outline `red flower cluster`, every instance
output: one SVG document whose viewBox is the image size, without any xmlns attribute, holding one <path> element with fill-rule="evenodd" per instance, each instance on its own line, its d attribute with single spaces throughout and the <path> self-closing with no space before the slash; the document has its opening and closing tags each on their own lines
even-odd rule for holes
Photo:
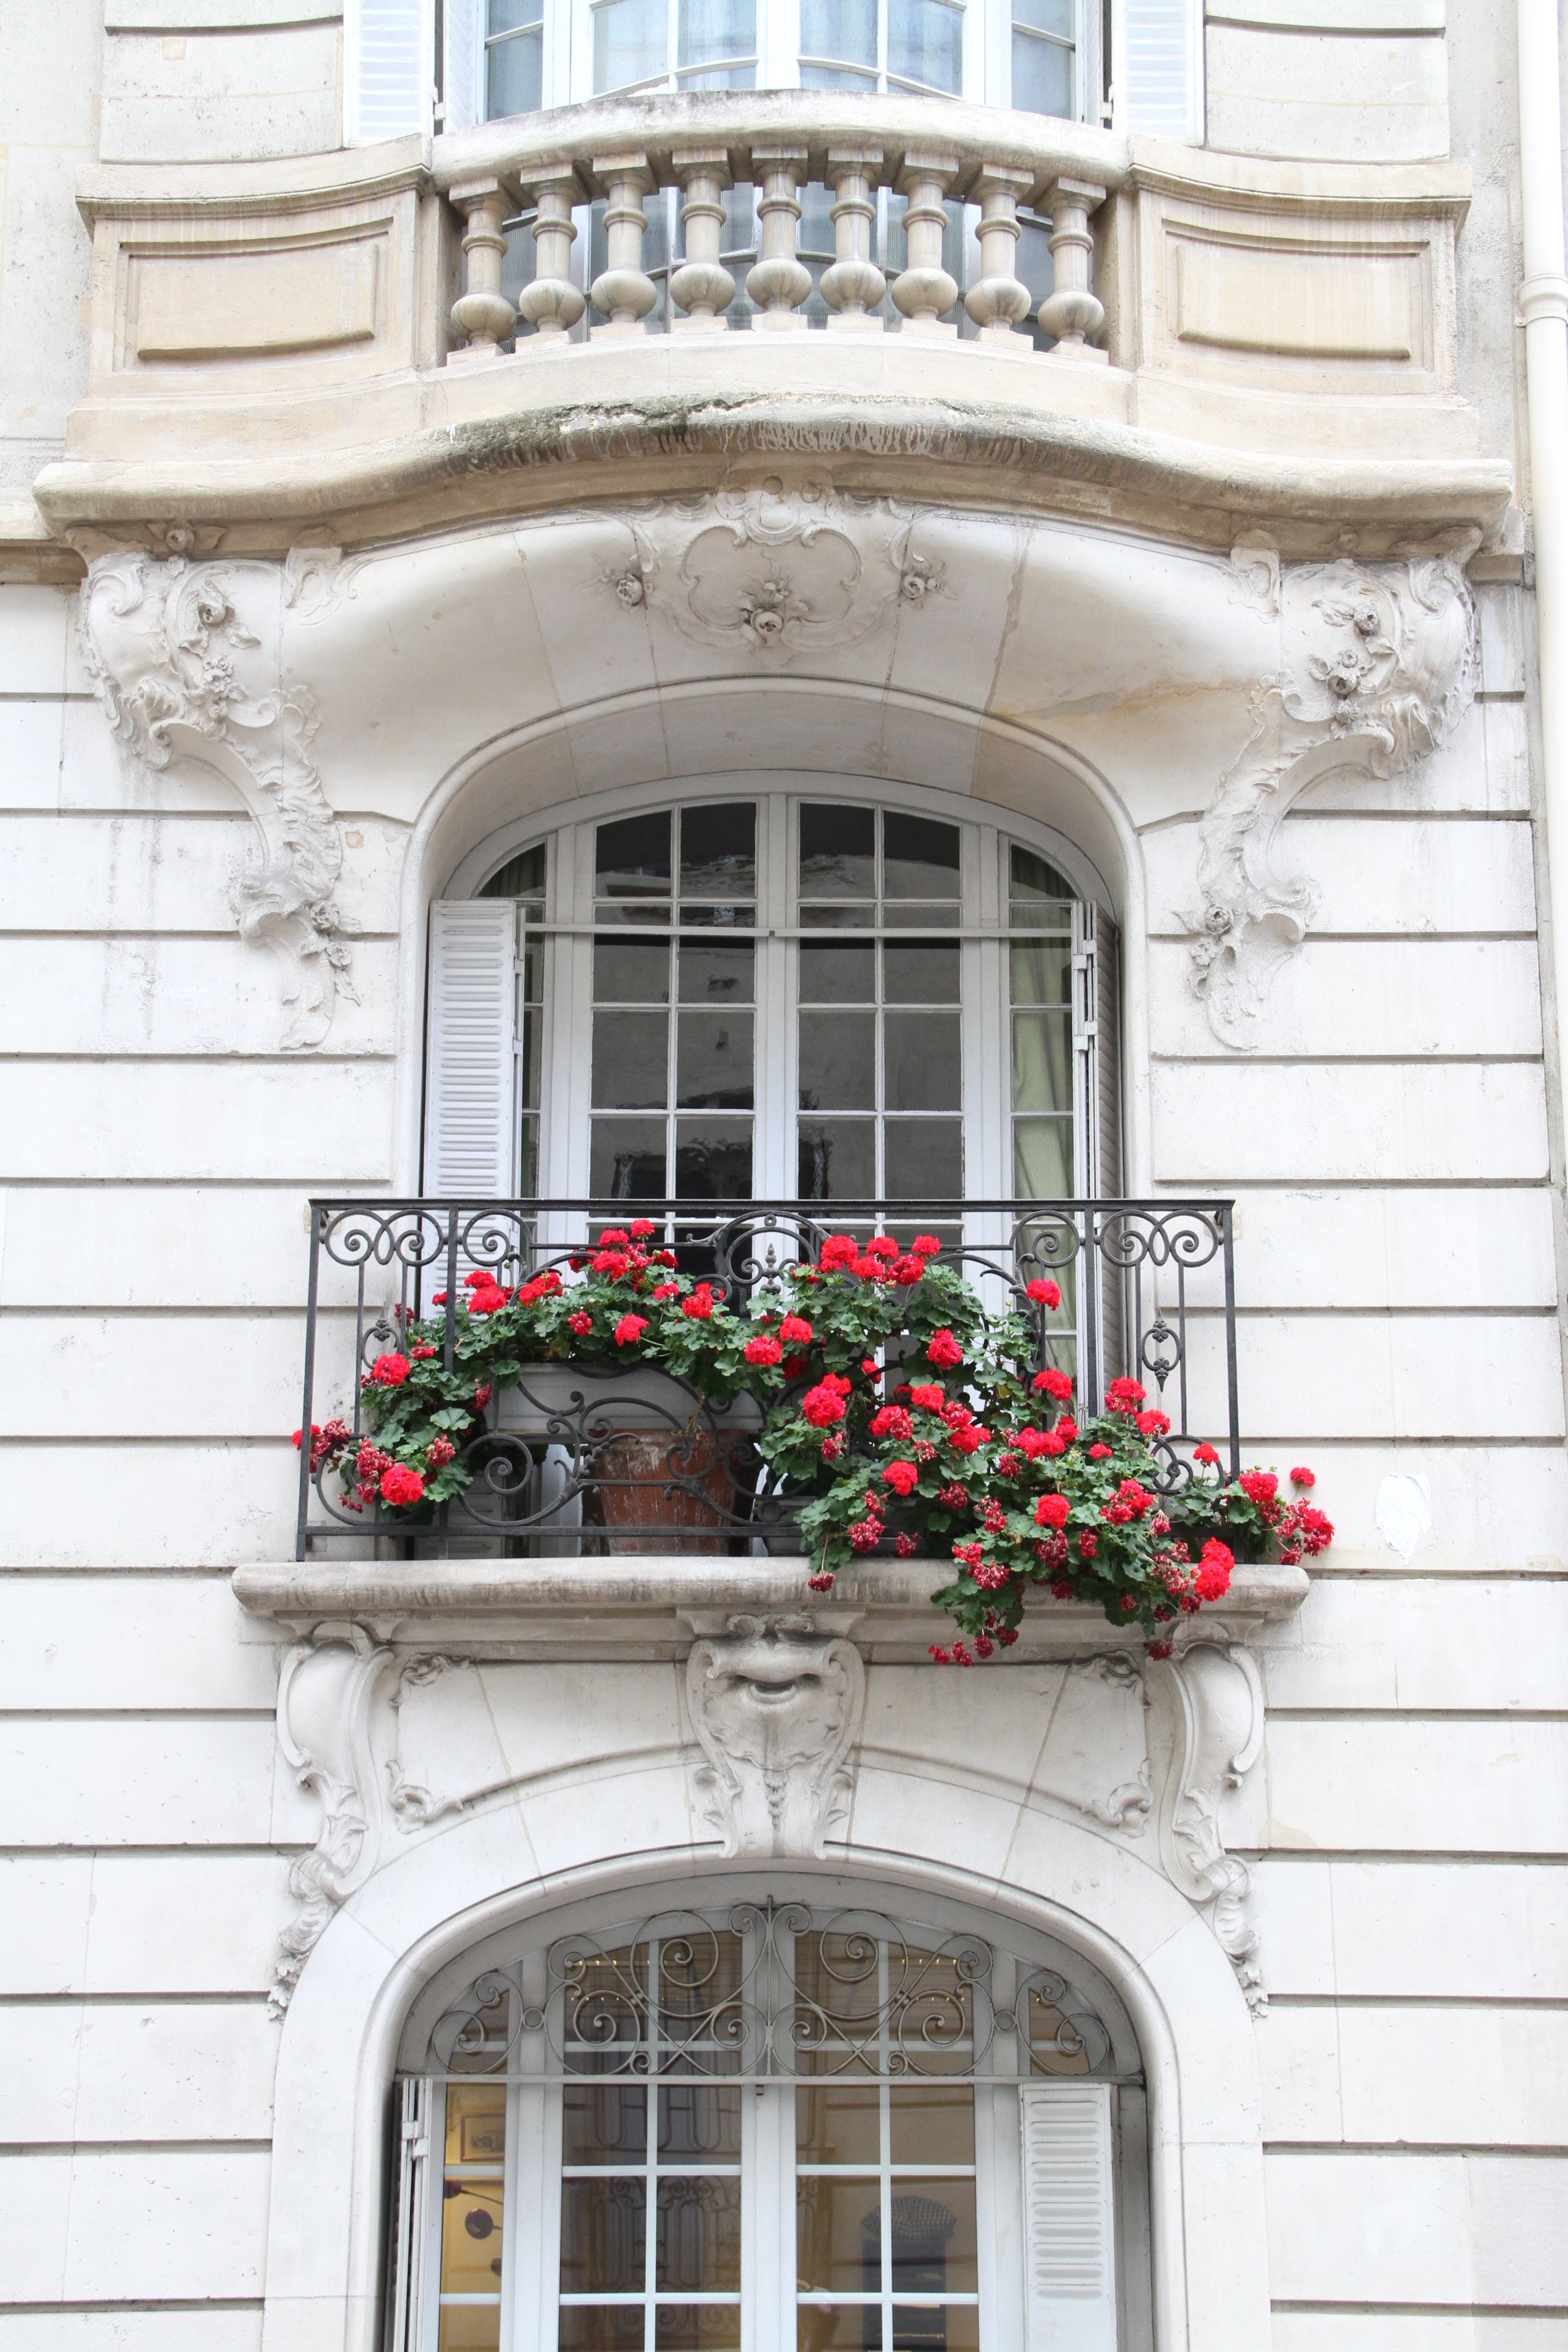
<svg viewBox="0 0 1568 2352">
<path fill-rule="evenodd" d="M 845 1419 L 847 1398 L 850 1391 L 851 1382 L 841 1376 L 828 1374 L 818 1385 L 808 1391 L 802 1401 L 801 1411 L 805 1420 L 814 1426 L 826 1428 Z"/>
<path fill-rule="evenodd" d="M 700 1283 L 683 1301 L 681 1310 L 684 1316 L 693 1319 L 708 1320 L 721 1305 L 707 1283 Z"/>
<path fill-rule="evenodd" d="M 647 1319 L 627 1312 L 618 1319 L 614 1329 L 615 1343 L 619 1347 L 636 1343 L 647 1327 Z"/>
<path fill-rule="evenodd" d="M 754 1365 L 768 1367 L 778 1364 L 782 1360 L 784 1349 L 778 1339 L 768 1333 L 759 1333 L 747 1341 L 742 1352 L 746 1361 Z"/>
<path fill-rule="evenodd" d="M 901 1498 L 907 1498 L 919 1482 L 919 1467 L 913 1462 L 899 1459 L 889 1464 L 882 1471 L 883 1482 L 892 1487 Z"/>
<path fill-rule="evenodd" d="M 1108 1412 L 1134 1415 L 1146 1401 L 1146 1391 L 1141 1383 L 1129 1378 L 1120 1378 L 1109 1383 L 1104 1402 Z"/>
<path fill-rule="evenodd" d="M 420 1474 L 401 1465 L 393 1464 L 383 1472 L 378 1489 L 383 1500 L 395 1507 L 405 1507 L 418 1503 L 424 1496 L 424 1481 Z"/>
<path fill-rule="evenodd" d="M 1032 1384 L 1035 1391 L 1047 1395 L 1063 1403 L 1071 1398 L 1074 1385 L 1071 1378 L 1055 1368 L 1047 1368 L 1036 1373 Z"/>
<path fill-rule="evenodd" d="M 408 1377 L 411 1368 L 409 1360 L 400 1352 L 393 1351 L 378 1356 L 366 1377 L 365 1384 L 384 1387 L 400 1387 Z"/>
<path fill-rule="evenodd" d="M 951 1370 L 962 1363 L 963 1359 L 963 1349 L 950 1328 L 943 1328 L 932 1333 L 926 1348 L 927 1360 L 939 1370 Z"/>
<path fill-rule="evenodd" d="M 869 1423 L 869 1434 L 875 1438 L 890 1437 L 899 1442 L 908 1442 L 913 1433 L 910 1413 L 899 1405 L 885 1405 L 877 1412 Z"/>
<path fill-rule="evenodd" d="M 1054 1281 L 1037 1277 L 1027 1282 L 1026 1293 L 1030 1301 L 1054 1311 L 1060 1304 L 1061 1294 L 1058 1286 Z"/>
<path fill-rule="evenodd" d="M 1067 1497 L 1057 1492 L 1040 1496 L 1036 1504 L 1035 1516 L 1037 1524 L 1056 1529 L 1064 1528 L 1068 1516 L 1069 1507 Z"/>
</svg>

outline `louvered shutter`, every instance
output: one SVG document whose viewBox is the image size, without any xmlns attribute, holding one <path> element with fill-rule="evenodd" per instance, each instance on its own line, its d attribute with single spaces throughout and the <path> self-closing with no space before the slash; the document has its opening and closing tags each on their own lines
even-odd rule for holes
<svg viewBox="0 0 1568 2352">
<path fill-rule="evenodd" d="M 1201 143 L 1204 136 L 1203 37 L 1204 0 L 1122 0 L 1113 22 L 1117 53 L 1111 58 L 1117 129 Z"/>
<path fill-rule="evenodd" d="M 387 2352 L 420 2352 L 425 2341 L 426 2262 L 429 2228 L 428 2189 L 431 2122 L 436 2093 L 435 2083 L 426 2077 L 402 2080 L 395 2088 L 395 2172 L 388 2268 L 385 2338 Z"/>
<path fill-rule="evenodd" d="M 348 144 L 364 144 L 428 130 L 434 79 L 434 0 L 347 0 L 345 21 L 345 137 Z"/>
<path fill-rule="evenodd" d="M 444 110 L 441 127 L 446 133 L 464 131 L 485 118 L 483 82 L 484 47 L 483 0 L 445 0 L 443 14 L 444 50 L 442 89 Z"/>
<path fill-rule="evenodd" d="M 515 908 L 507 899 L 436 902 L 431 916 L 424 1189 L 426 1196 L 483 1200 L 510 1197 L 514 1188 L 515 1080 Z"/>
<path fill-rule="evenodd" d="M 1116 2352 L 1117 2325 L 1111 2110 L 1111 2085 L 1092 2083 L 1031 2082 L 1019 2085 L 1026 2260 L 1026 2352 Z"/>
</svg>

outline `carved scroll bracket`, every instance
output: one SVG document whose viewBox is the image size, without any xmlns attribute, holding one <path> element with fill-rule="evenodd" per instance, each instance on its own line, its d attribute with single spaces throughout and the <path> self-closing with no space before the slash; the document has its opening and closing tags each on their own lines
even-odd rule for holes
<svg viewBox="0 0 1568 2352">
<path fill-rule="evenodd" d="M 305 1961 L 339 1906 L 374 1868 L 378 1845 L 379 1790 L 370 1744 L 370 1715 L 375 1683 L 394 1654 L 360 1623 L 322 1623 L 288 1652 L 281 1669 L 278 1704 L 279 1743 L 300 1786 L 317 1795 L 322 1809 L 322 1823 L 313 1850 L 292 1864 L 288 1886 L 300 1909 L 282 1935 L 268 2009 L 276 2018 L 287 2008 Z"/>
<path fill-rule="evenodd" d="M 1201 824 L 1198 875 L 1202 903 L 1183 915 L 1192 932 L 1191 981 L 1221 1042 L 1240 1050 L 1252 1045 L 1259 1006 L 1279 966 L 1300 944 L 1318 902 L 1318 887 L 1309 877 L 1279 875 L 1272 864 L 1279 824 L 1298 793 L 1320 776 L 1344 768 L 1375 778 L 1401 774 L 1447 740 L 1473 699 L 1477 663 L 1476 615 L 1469 589 L 1457 555 L 1362 564 L 1346 556 L 1331 563 L 1280 567 L 1274 552 L 1248 541 L 1233 551 L 1238 599 L 1278 625 L 1280 666 L 1260 681 L 1250 704 L 1251 734 Z"/>
<path fill-rule="evenodd" d="M 92 562 L 79 604 L 79 633 L 85 660 L 121 751 L 151 770 L 164 769 L 177 753 L 201 760 L 225 777 L 241 795 L 259 835 L 259 852 L 236 876 L 230 897 L 242 939 L 270 948 L 281 966 L 283 1000 L 295 1013 L 281 1042 L 293 1049 L 319 1045 L 328 1033 L 338 995 L 355 1003 L 341 917 L 331 898 L 343 864 L 339 828 L 308 751 L 319 722 L 311 696 L 282 677 L 280 648 L 282 607 L 304 595 L 325 599 L 335 573 L 325 561 L 334 551 L 316 551 L 304 570 L 258 561 L 194 561 L 179 552 L 165 560 L 125 550 Z"/>
<path fill-rule="evenodd" d="M 1219 1813 L 1226 1790 L 1238 1787 L 1262 1756 L 1265 1698 L 1257 1661 L 1245 1648 L 1196 1643 L 1168 1662 L 1151 1662 L 1146 1670 L 1151 1706 L 1169 1759 L 1157 1811 L 1161 1859 L 1167 1874 L 1188 1899 L 1208 1910 L 1215 1936 L 1230 1958 L 1250 2008 L 1258 2014 L 1268 2005 L 1258 1958 L 1258 1937 L 1248 1911 L 1252 1878 L 1245 1864 L 1225 1851 Z"/>
<path fill-rule="evenodd" d="M 754 1617 L 732 1614 L 721 1632 L 700 1633 L 687 1660 L 685 1689 L 688 1712 L 705 1761 L 691 1774 L 697 1810 L 721 1833 L 726 1856 L 823 1856 L 827 1837 L 847 1809 L 854 1777 L 848 1759 L 860 1732 L 865 1705 L 865 1667 L 858 1650 L 842 1633 L 820 1628 L 813 1616 Z"/>
</svg>

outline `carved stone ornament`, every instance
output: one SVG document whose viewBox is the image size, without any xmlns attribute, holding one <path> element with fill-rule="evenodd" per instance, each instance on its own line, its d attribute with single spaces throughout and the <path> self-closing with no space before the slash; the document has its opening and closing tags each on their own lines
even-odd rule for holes
<svg viewBox="0 0 1568 2352">
<path fill-rule="evenodd" d="M 1252 1880 L 1247 1866 L 1224 1849 L 1219 1810 L 1226 1790 L 1237 1788 L 1262 1754 L 1265 1710 L 1261 1680 L 1256 1660 L 1245 1647 L 1198 1643 L 1168 1662 L 1149 1662 L 1144 1669 L 1152 1708 L 1163 1718 L 1170 1759 L 1157 1812 L 1161 1860 L 1169 1877 L 1194 1903 L 1209 1909 L 1215 1934 L 1228 1957 L 1255 2014 L 1268 2006 L 1258 1957 L 1258 1937 L 1247 1913 Z"/>
<path fill-rule="evenodd" d="M 328 1033 L 338 994 L 357 1003 L 349 975 L 349 951 L 332 898 L 343 860 L 338 827 L 308 751 L 319 720 L 310 694 L 283 681 L 280 664 L 280 601 L 328 596 L 331 580 L 321 565 L 332 551 L 310 551 L 308 564 L 287 575 L 267 562 L 158 560 L 132 551 L 100 556 L 90 564 L 78 609 L 83 654 L 121 751 L 153 770 L 166 768 L 175 753 L 200 759 L 238 790 L 259 835 L 259 853 L 236 875 L 230 897 L 242 939 L 268 947 L 279 960 L 284 1003 L 295 1011 L 281 1042 L 293 1049 L 319 1045 Z"/>
<path fill-rule="evenodd" d="M 1278 874 L 1271 864 L 1279 826 L 1296 795 L 1317 777 L 1346 768 L 1374 778 L 1399 775 L 1446 740 L 1474 698 L 1477 620 L 1460 562 L 1447 557 L 1362 564 L 1346 556 L 1331 563 L 1281 567 L 1272 551 L 1248 541 L 1234 551 L 1237 597 L 1267 619 L 1277 614 L 1281 666 L 1259 683 L 1251 701 L 1252 733 L 1202 822 L 1198 874 L 1203 903 L 1184 917 L 1194 933 L 1191 982 L 1220 1041 L 1240 1050 L 1252 1045 L 1258 1007 L 1280 963 L 1300 945 L 1319 899 L 1310 877 Z"/>
<path fill-rule="evenodd" d="M 282 1935 L 268 2009 L 277 2017 L 287 2008 L 306 1959 L 341 1904 L 375 1866 L 377 1784 L 370 1744 L 370 1714 L 375 1682 L 393 1654 L 357 1623 L 324 1623 L 289 1651 L 281 1670 L 278 1703 L 279 1743 L 300 1786 L 317 1795 L 322 1809 L 321 1827 L 311 1853 L 293 1862 L 288 1889 L 300 1908 Z"/>
<path fill-rule="evenodd" d="M 698 1639 L 686 1662 L 686 1698 L 691 1724 L 706 1761 L 693 1776 L 702 1814 L 722 1833 L 726 1856 L 823 1856 L 827 1836 L 847 1808 L 854 1777 L 847 1759 L 859 1733 L 865 1706 L 865 1670 L 859 1652 L 849 1639 L 817 1631 L 810 1616 L 768 1618 L 730 1617 L 722 1633 Z"/>
<path fill-rule="evenodd" d="M 905 609 L 952 597 L 943 566 L 910 549 L 915 520 L 910 509 L 887 499 L 845 494 L 821 479 L 788 486 L 773 479 L 750 488 L 728 488 L 700 499 L 668 501 L 625 521 L 635 549 L 629 562 L 608 567 L 603 584 L 628 612 L 646 607 L 668 619 L 688 640 L 721 651 L 737 652 L 776 668 L 800 656 L 851 647 Z"/>
</svg>

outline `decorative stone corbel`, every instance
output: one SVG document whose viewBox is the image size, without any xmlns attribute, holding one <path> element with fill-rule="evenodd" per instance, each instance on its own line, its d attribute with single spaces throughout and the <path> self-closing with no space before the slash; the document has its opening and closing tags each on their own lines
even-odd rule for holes
<svg viewBox="0 0 1568 2352">
<path fill-rule="evenodd" d="M 355 1003 L 341 919 L 331 897 L 342 870 L 342 848 L 336 823 L 308 751 L 318 723 L 311 696 L 281 677 L 280 641 L 282 604 L 300 594 L 304 575 L 265 562 L 193 562 L 180 554 L 164 561 L 129 551 L 99 557 L 90 564 L 79 605 L 79 642 L 114 734 L 125 755 L 159 771 L 178 752 L 202 760 L 240 793 L 260 836 L 259 855 L 237 873 L 230 896 L 242 939 L 271 948 L 281 966 L 283 1001 L 296 1011 L 281 1042 L 290 1048 L 320 1045 L 329 1030 L 338 993 Z"/>
<path fill-rule="evenodd" d="M 1256 1661 L 1246 1648 L 1198 1643 L 1166 1662 L 1151 1661 L 1145 1669 L 1151 1706 L 1160 1724 L 1166 1769 L 1157 1813 L 1161 1856 L 1166 1874 L 1191 1901 L 1209 1910 L 1215 1934 L 1230 1959 L 1250 2008 L 1258 2014 L 1268 2005 L 1258 1959 L 1258 1937 L 1247 1913 L 1252 1880 L 1246 1865 L 1225 1851 L 1218 1816 L 1225 1790 L 1237 1787 L 1261 1756 L 1265 1717 L 1263 1687 Z"/>
<path fill-rule="evenodd" d="M 1331 563 L 1279 568 L 1277 557 L 1249 541 L 1235 551 L 1239 593 L 1267 619 L 1277 609 L 1281 667 L 1260 681 L 1251 702 L 1252 732 L 1201 824 L 1198 877 L 1203 903 L 1184 917 L 1193 932 L 1191 981 L 1221 1042 L 1241 1050 L 1251 1045 L 1259 1004 L 1280 963 L 1300 945 L 1318 901 L 1318 887 L 1309 877 L 1277 875 L 1270 863 L 1279 824 L 1298 793 L 1322 774 L 1347 768 L 1375 778 L 1399 775 L 1446 740 L 1472 701 L 1476 670 L 1476 617 L 1460 562 L 1446 556 L 1363 564 L 1346 557 Z"/>
<path fill-rule="evenodd" d="M 288 1889 L 300 1908 L 282 1935 L 268 2009 L 276 2018 L 287 2008 L 306 1959 L 337 1909 L 374 1865 L 376 1845 L 378 1786 L 369 1739 L 369 1716 L 374 1684 L 393 1654 L 360 1624 L 324 1622 L 289 1650 L 281 1669 L 278 1702 L 279 1743 L 300 1784 L 320 1798 L 323 1819 L 315 1847 L 290 1867 Z"/>
<path fill-rule="evenodd" d="M 732 1615 L 721 1631 L 699 1637 L 687 1660 L 685 1694 L 691 1724 L 706 1761 L 692 1774 L 698 1810 L 722 1833 L 726 1856 L 823 1856 L 828 1833 L 847 1806 L 853 1775 L 847 1759 L 861 1728 L 865 1702 L 865 1670 L 858 1650 L 842 1634 L 819 1631 L 810 1615 L 769 1618 Z"/>
</svg>

